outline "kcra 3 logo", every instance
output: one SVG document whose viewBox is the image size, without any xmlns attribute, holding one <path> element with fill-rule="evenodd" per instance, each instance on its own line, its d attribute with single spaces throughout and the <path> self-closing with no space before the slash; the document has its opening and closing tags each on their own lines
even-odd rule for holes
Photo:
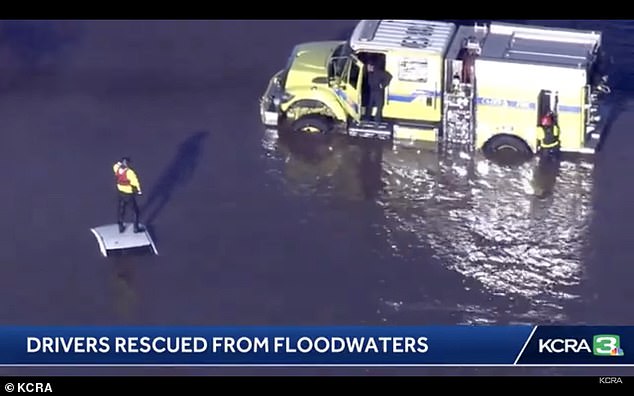
<svg viewBox="0 0 634 396">
<path fill-rule="evenodd" d="M 591 340 L 584 338 L 569 338 L 539 339 L 539 353 L 589 353 L 598 356 L 624 356 L 624 352 L 621 346 L 620 336 L 611 334 L 602 334 L 598 335 L 594 335 Z"/>
</svg>

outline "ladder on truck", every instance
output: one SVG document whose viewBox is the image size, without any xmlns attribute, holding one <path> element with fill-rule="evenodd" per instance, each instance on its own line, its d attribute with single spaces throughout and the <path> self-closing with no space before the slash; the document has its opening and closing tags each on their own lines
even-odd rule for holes
<svg viewBox="0 0 634 396">
<path fill-rule="evenodd" d="M 443 118 L 443 130 L 439 150 L 444 166 L 442 172 L 449 172 L 455 175 L 454 183 L 460 180 L 465 183 L 469 183 L 470 177 L 475 171 L 475 145 L 474 92 L 472 84 L 461 83 L 445 94 Z"/>
<path fill-rule="evenodd" d="M 443 115 L 443 129 L 441 143 L 446 147 L 453 147 L 458 146 L 463 150 L 470 152 L 474 149 L 475 141 L 474 131 L 475 129 L 474 108 L 474 87 L 470 84 L 460 83 L 453 87 L 452 91 L 445 93 Z"/>
</svg>

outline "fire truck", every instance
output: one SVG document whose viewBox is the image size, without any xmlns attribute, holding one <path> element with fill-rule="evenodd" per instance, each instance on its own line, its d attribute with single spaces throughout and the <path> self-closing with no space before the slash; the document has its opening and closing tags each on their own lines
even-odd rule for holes
<svg viewBox="0 0 634 396">
<path fill-rule="evenodd" d="M 605 119 L 604 102 L 610 92 L 602 47 L 602 32 L 492 22 L 484 25 L 460 26 L 449 22 L 414 20 L 361 20 L 347 40 L 302 43 L 294 47 L 284 68 L 272 76 L 259 104 L 262 123 L 268 127 L 289 129 L 291 133 L 312 134 L 341 133 L 360 138 L 380 139 L 404 145 L 413 145 L 420 142 L 434 145 L 453 144 L 490 153 L 508 149 L 530 155 L 552 148 L 566 152 L 594 153 L 600 140 Z M 368 93 L 366 80 L 369 63 L 391 75 L 391 81 L 384 90 L 382 116 L 379 122 L 367 116 Z"/>
</svg>

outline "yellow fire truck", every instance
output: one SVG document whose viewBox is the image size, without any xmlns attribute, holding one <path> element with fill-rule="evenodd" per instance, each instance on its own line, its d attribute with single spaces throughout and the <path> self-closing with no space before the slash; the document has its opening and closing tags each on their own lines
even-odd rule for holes
<svg viewBox="0 0 634 396">
<path fill-rule="evenodd" d="M 600 32 L 500 23 L 466 26 L 436 21 L 408 20 L 361 20 L 348 40 L 304 43 L 294 48 L 285 67 L 272 77 L 260 102 L 261 121 L 268 127 L 288 127 L 295 133 L 343 133 L 358 137 L 384 139 L 404 144 L 420 142 L 461 145 L 490 152 L 508 149 L 527 154 L 533 154 L 556 145 L 560 151 L 594 153 L 601 136 L 603 99 L 610 93 L 603 61 Z M 384 91 L 384 102 L 381 122 L 365 118 L 367 65 L 370 61 L 392 75 L 391 81 Z"/>
</svg>

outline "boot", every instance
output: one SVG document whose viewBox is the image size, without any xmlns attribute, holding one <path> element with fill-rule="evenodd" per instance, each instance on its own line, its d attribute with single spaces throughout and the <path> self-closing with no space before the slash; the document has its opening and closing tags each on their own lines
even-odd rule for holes
<svg viewBox="0 0 634 396">
<path fill-rule="evenodd" d="M 134 233 L 140 233 L 145 231 L 145 229 L 137 223 L 135 223 L 134 228 Z"/>
<path fill-rule="evenodd" d="M 122 222 L 118 222 L 119 231 L 120 233 L 124 233 L 125 229 L 125 227 L 123 223 Z"/>
</svg>

